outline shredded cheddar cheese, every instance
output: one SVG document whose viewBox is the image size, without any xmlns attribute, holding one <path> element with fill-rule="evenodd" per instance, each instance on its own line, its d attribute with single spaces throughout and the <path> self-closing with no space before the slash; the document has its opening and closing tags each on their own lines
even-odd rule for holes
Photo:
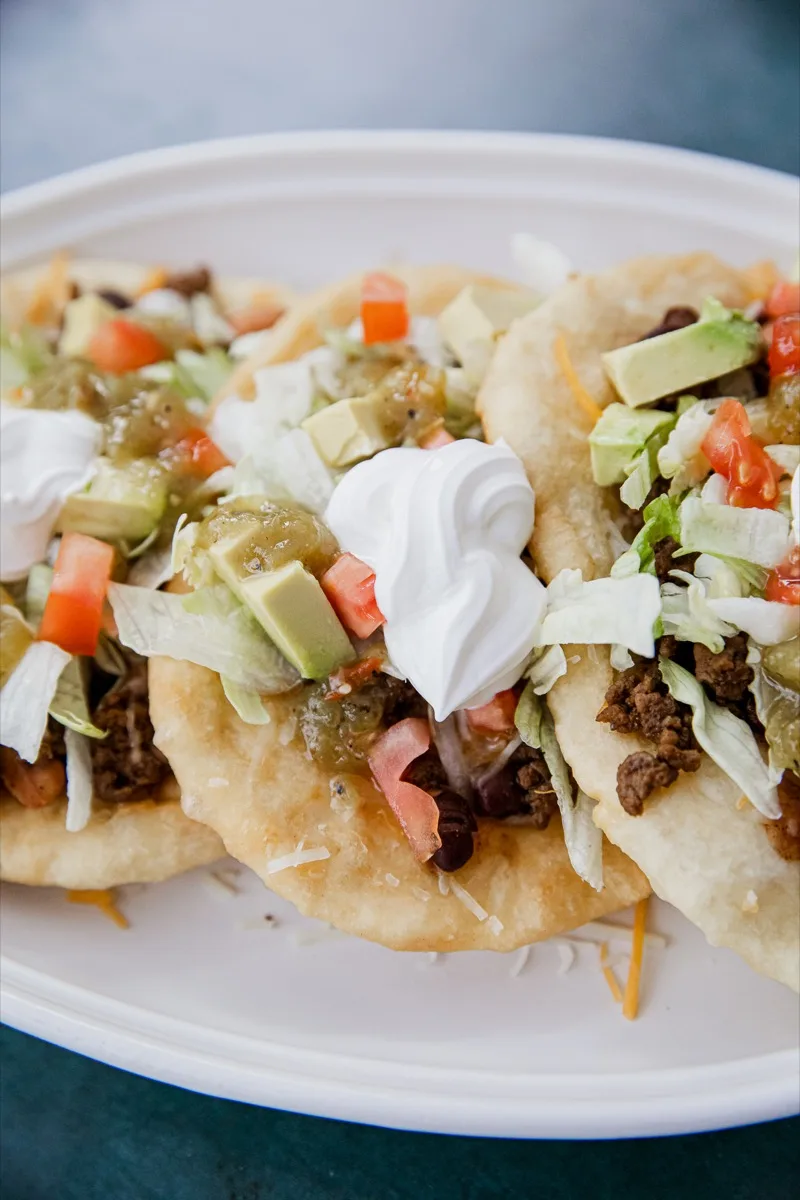
<svg viewBox="0 0 800 1200">
<path fill-rule="evenodd" d="M 736 809 L 739 811 L 743 811 L 747 807 L 749 803 L 748 799 L 745 795 L 741 795 L 736 804 Z"/>
<path fill-rule="evenodd" d="M 578 403 L 595 423 L 602 416 L 602 409 L 596 403 L 581 382 L 570 359 L 564 336 L 560 334 L 555 338 L 554 351 L 559 368 L 565 377 L 574 397 Z"/>
<path fill-rule="evenodd" d="M 148 271 L 138 289 L 137 297 L 141 297 L 147 293 L 164 287 L 168 278 L 168 273 L 164 267 L 157 266 Z"/>
<path fill-rule="evenodd" d="M 601 942 L 599 945 L 599 956 L 601 969 L 615 1002 L 619 1003 L 623 1003 L 623 995 L 622 990 L 614 972 L 608 961 L 608 942 Z"/>
<path fill-rule="evenodd" d="M 645 935 L 648 901 L 648 897 L 636 903 L 631 950 L 631 960 L 627 977 L 623 1002 L 623 1015 L 629 1020 L 635 1020 L 638 1014 L 639 992 Z"/>
<path fill-rule="evenodd" d="M 96 906 L 101 912 L 119 927 L 125 929 L 129 927 L 129 923 L 125 916 L 120 912 L 116 905 L 113 891 L 109 889 L 103 890 L 69 890 L 66 895 L 70 903 Z"/>
</svg>

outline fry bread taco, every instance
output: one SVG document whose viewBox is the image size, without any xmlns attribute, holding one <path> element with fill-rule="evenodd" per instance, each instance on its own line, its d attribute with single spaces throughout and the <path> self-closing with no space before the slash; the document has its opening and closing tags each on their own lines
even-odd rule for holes
<svg viewBox="0 0 800 1200">
<path fill-rule="evenodd" d="M 512 328 L 492 360 L 479 400 L 488 439 L 507 442 L 524 462 L 538 499 L 532 553 L 549 590 L 536 644 L 562 644 L 571 667 L 547 696 L 560 744 L 578 785 L 598 800 L 594 818 L 609 839 L 641 866 L 657 894 L 684 912 L 714 944 L 732 948 L 756 969 L 798 989 L 800 970 L 800 742 L 798 486 L 800 423 L 800 302 L 797 284 L 782 280 L 769 265 L 741 272 L 707 254 L 639 259 L 599 275 L 575 278 Z"/>
<path fill-rule="evenodd" d="M 218 494 L 214 476 L 227 462 L 203 431 L 210 396 L 233 370 L 235 350 L 276 320 L 286 301 L 278 289 L 260 289 L 250 280 L 216 281 L 205 267 L 182 273 L 100 261 L 72 262 L 60 255 L 46 268 L 26 269 L 2 280 L 2 534 L 0 556 L 2 643 L 0 647 L 0 876 L 16 882 L 98 890 L 128 882 L 160 880 L 225 853 L 214 832 L 182 814 L 177 784 L 164 756 L 155 748 L 149 712 L 146 660 L 120 645 L 104 599 L 110 578 L 152 591 L 168 580 L 172 530 L 181 513 L 199 510 Z"/>
<path fill-rule="evenodd" d="M 642 873 L 603 839 L 591 822 L 591 801 L 578 792 L 559 751 L 543 696 L 564 665 L 562 653 L 530 654 L 542 586 L 522 555 L 530 535 L 535 501 L 521 464 L 508 448 L 485 445 L 474 407 L 476 389 L 496 340 L 535 299 L 517 287 L 446 266 L 351 278 L 293 306 L 222 391 L 208 429 L 235 466 L 230 490 L 201 518 L 178 529 L 172 558 L 193 591 L 154 597 L 112 585 L 111 598 L 122 642 L 150 656 L 151 702 L 156 741 L 176 772 L 186 813 L 214 828 L 230 852 L 301 910 L 354 934 L 405 950 L 512 949 L 627 906 L 650 891 Z"/>
</svg>

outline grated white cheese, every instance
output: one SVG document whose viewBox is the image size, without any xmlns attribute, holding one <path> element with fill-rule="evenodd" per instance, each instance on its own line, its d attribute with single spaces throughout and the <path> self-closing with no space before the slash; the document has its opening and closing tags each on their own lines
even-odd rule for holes
<svg viewBox="0 0 800 1200">
<path fill-rule="evenodd" d="M 504 927 L 501 921 L 496 915 L 492 914 L 487 918 L 487 927 L 490 928 L 494 936 L 498 936 L 503 931 Z"/>
<path fill-rule="evenodd" d="M 211 777 L 208 781 L 208 786 L 211 788 L 220 788 L 229 786 L 229 779 L 222 777 Z"/>
<path fill-rule="evenodd" d="M 266 865 L 268 874 L 271 875 L 287 869 L 295 868 L 313 862 L 324 860 L 330 858 L 330 851 L 325 847 L 304 849 L 302 840 L 295 850 L 285 855 L 268 861 Z"/>
<path fill-rule="evenodd" d="M 757 893 L 751 889 L 746 893 L 744 901 L 741 907 L 744 913 L 757 913 L 759 910 L 759 906 Z"/>
<path fill-rule="evenodd" d="M 557 976 L 564 976 L 571 970 L 575 962 L 576 956 L 576 952 L 574 946 L 568 942 L 559 940 L 556 944 L 559 956 L 559 965 L 557 971 Z"/>
<path fill-rule="evenodd" d="M 453 878 L 448 881 L 450 891 L 459 901 L 466 908 L 475 916 L 478 921 L 482 922 L 488 918 L 489 914 L 469 892 Z"/>
<path fill-rule="evenodd" d="M 390 873 L 386 873 L 385 876 L 386 883 L 395 888 L 399 886 L 400 881 L 394 874 Z"/>
<path fill-rule="evenodd" d="M 510 969 L 509 974 L 510 978 L 517 978 L 521 973 L 529 961 L 531 950 L 531 946 L 523 946 L 517 953 L 515 960 Z"/>
<path fill-rule="evenodd" d="M 430 894 L 424 889 L 415 885 L 411 889 L 415 897 L 426 903 L 430 900 Z"/>
<path fill-rule="evenodd" d="M 440 894 L 444 896 L 448 895 L 450 890 L 448 879 L 442 872 L 437 870 L 438 878 L 438 885 Z"/>
</svg>

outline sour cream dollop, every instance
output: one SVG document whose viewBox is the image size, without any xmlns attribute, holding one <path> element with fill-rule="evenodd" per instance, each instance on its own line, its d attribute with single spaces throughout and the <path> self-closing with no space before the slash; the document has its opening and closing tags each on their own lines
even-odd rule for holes
<svg viewBox="0 0 800 1200">
<path fill-rule="evenodd" d="M 481 705 L 516 682 L 522 674 L 545 603 L 545 588 L 519 558 L 533 531 L 535 498 L 520 461 L 505 443 L 488 445 L 466 438 L 434 451 L 411 448 L 388 449 L 349 471 L 335 489 L 324 518 L 342 547 L 369 565 L 376 573 L 375 598 L 386 619 L 384 634 L 391 661 L 433 708 L 438 721 L 460 708 Z"/>
<path fill-rule="evenodd" d="M 95 458 L 99 453 L 102 431 L 97 423 L 79 412 L 54 412 L 20 408 L 4 403 L 0 407 L 0 577 L 7 581 L 23 578 L 34 564 L 43 560 L 60 508 L 68 495 L 84 486 L 91 476 Z"/>
</svg>

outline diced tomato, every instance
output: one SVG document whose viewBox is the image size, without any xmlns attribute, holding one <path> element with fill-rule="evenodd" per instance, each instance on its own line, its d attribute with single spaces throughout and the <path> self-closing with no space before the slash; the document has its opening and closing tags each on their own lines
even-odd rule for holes
<svg viewBox="0 0 800 1200">
<path fill-rule="evenodd" d="M 371 344 L 399 340 L 407 335 L 409 327 L 409 316 L 407 302 L 407 293 L 404 283 L 389 275 L 378 272 L 365 276 L 362 287 L 361 310 L 364 344 Z"/>
<path fill-rule="evenodd" d="M 51 588 L 46 603 L 38 635 L 39 640 L 55 643 L 71 654 L 92 656 L 95 652 L 103 618 L 103 608 L 114 559 L 113 547 L 95 538 L 78 533 L 66 533 L 62 538 L 56 560 Z"/>
<path fill-rule="evenodd" d="M 450 444 L 456 440 L 443 426 L 437 426 L 430 432 L 423 437 L 419 443 L 420 448 L 431 450 L 437 449 Z"/>
<path fill-rule="evenodd" d="M 501 733 L 512 731 L 515 727 L 514 718 L 517 705 L 517 698 L 512 688 L 498 693 L 488 702 L 484 705 L 466 710 L 468 724 L 473 729 L 480 731 Z"/>
<path fill-rule="evenodd" d="M 264 301 L 251 304 L 245 308 L 228 315 L 227 320 L 239 336 L 249 333 L 262 331 L 271 328 L 283 313 L 284 309 L 277 304 Z"/>
<path fill-rule="evenodd" d="M 800 314 L 780 315 L 774 323 L 768 358 L 771 377 L 800 373 Z"/>
<path fill-rule="evenodd" d="M 230 462 L 213 440 L 202 429 L 192 429 L 166 452 L 176 471 L 183 472 L 203 478 L 207 478 L 224 467 L 231 466 Z"/>
<path fill-rule="evenodd" d="M 771 320 L 784 315 L 800 313 L 800 282 L 793 282 L 781 281 L 775 285 L 765 304 L 765 313 Z"/>
<path fill-rule="evenodd" d="M 377 784 L 386 797 L 400 823 L 417 859 L 422 862 L 427 861 L 442 846 L 438 831 L 439 809 L 433 797 L 419 787 L 402 780 L 402 776 L 412 762 L 429 749 L 431 738 L 428 722 L 421 718 L 406 718 L 393 726 L 376 741 L 369 756 L 369 764 Z"/>
<path fill-rule="evenodd" d="M 381 670 L 382 662 L 381 657 L 372 656 L 350 665 L 342 666 L 329 680 L 331 690 L 324 699 L 333 701 L 341 699 L 359 689 Z"/>
<path fill-rule="evenodd" d="M 360 638 L 367 638 L 384 623 L 385 619 L 377 605 L 374 592 L 375 574 L 368 565 L 349 553 L 344 553 L 319 579 L 324 592 L 343 624 Z"/>
<path fill-rule="evenodd" d="M 765 592 L 765 599 L 791 605 L 800 605 L 800 546 L 793 549 L 785 560 L 770 573 Z"/>
<path fill-rule="evenodd" d="M 87 351 L 87 357 L 101 370 L 114 374 L 123 374 L 134 371 L 168 357 L 168 351 L 154 333 L 140 325 L 124 319 L 114 319 L 103 323 L 91 338 Z"/>
<path fill-rule="evenodd" d="M 766 453 L 761 442 L 752 433 L 745 407 L 738 400 L 726 399 L 719 407 L 701 448 L 716 472 L 728 480 L 727 504 L 740 507 L 774 508 L 778 499 L 778 482 L 782 470 Z"/>
</svg>

